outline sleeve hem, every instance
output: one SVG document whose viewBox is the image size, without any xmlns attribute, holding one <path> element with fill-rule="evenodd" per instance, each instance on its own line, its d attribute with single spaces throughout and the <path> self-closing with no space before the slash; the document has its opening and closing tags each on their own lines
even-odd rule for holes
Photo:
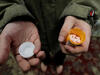
<svg viewBox="0 0 100 75">
<path fill-rule="evenodd" d="M 73 3 L 68 6 L 66 6 L 59 19 L 60 19 L 66 16 L 73 16 L 85 19 L 87 19 L 90 11 L 92 10 L 92 8 L 87 6 L 81 5 L 74 3 Z"/>
</svg>

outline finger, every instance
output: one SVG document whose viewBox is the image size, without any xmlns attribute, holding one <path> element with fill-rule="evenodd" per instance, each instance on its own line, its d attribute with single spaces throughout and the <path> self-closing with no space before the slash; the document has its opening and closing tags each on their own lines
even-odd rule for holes
<svg viewBox="0 0 100 75">
<path fill-rule="evenodd" d="M 23 71 L 28 71 L 30 69 L 30 65 L 28 61 L 23 58 L 19 55 L 18 56 L 17 54 L 16 59 L 20 67 Z"/>
<path fill-rule="evenodd" d="M 0 64 L 4 63 L 7 59 L 9 55 L 10 49 L 10 45 L 11 41 L 10 36 L 9 38 L 6 34 L 6 36 L 2 35 L 0 37 Z"/>
<path fill-rule="evenodd" d="M 90 41 L 91 40 L 87 38 L 83 44 L 82 45 L 84 49 L 84 52 L 87 52 L 89 47 Z"/>
<path fill-rule="evenodd" d="M 39 51 L 39 53 L 37 55 L 38 58 L 44 59 L 46 56 L 45 52 L 43 51 Z"/>
<path fill-rule="evenodd" d="M 63 44 L 60 44 L 60 45 L 62 52 L 66 54 L 67 52 Z"/>
<path fill-rule="evenodd" d="M 88 32 L 86 32 L 86 38 L 83 44 L 81 45 L 84 47 L 84 51 L 87 52 L 89 47 L 90 42 L 91 32 L 91 30 L 87 30 L 90 31 L 90 33 Z"/>
<path fill-rule="evenodd" d="M 76 20 L 72 17 L 67 17 L 65 20 L 65 21 L 62 28 L 61 29 L 58 40 L 60 41 L 58 42 L 64 42 L 67 35 L 70 30 L 73 26 L 75 22 L 73 21 Z"/>
<path fill-rule="evenodd" d="M 36 54 L 40 51 L 41 45 L 41 43 L 39 39 L 38 39 L 34 41 L 35 48 L 34 53 L 35 54 Z"/>
<path fill-rule="evenodd" d="M 34 30 L 31 37 L 30 41 L 34 43 L 35 47 L 34 54 L 36 54 L 40 51 L 41 45 L 40 39 L 37 28 L 35 26 L 34 29 L 32 30 Z"/>
<path fill-rule="evenodd" d="M 77 46 L 78 47 L 73 47 L 69 45 L 65 45 L 65 48 L 72 53 L 77 53 L 84 52 L 84 47 L 80 46 L 79 47 Z"/>
<path fill-rule="evenodd" d="M 30 64 L 30 65 L 35 66 L 39 64 L 40 62 L 39 58 L 32 58 L 28 60 Z"/>
</svg>

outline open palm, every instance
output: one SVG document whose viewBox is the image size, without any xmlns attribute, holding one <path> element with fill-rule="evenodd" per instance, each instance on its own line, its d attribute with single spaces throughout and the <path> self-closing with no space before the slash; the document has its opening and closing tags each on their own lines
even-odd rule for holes
<svg viewBox="0 0 100 75">
<path fill-rule="evenodd" d="M 16 58 L 16 61 L 17 59 L 19 65 L 22 69 L 22 70 L 26 71 L 30 69 L 31 66 L 33 66 L 37 65 L 40 61 L 40 59 L 38 58 L 45 56 L 45 55 L 44 51 L 40 51 L 41 47 L 41 44 L 37 28 L 36 27 L 32 22 L 28 22 L 27 20 L 27 22 L 21 21 L 17 22 L 14 22 L 7 24 L 3 31 L 2 32 L 0 36 L 0 63 L 2 63 L 7 60 L 10 50 L 11 49 L 13 53 Z M 33 42 L 35 46 L 34 55 L 35 53 L 36 57 L 33 57 L 29 59 L 25 59 L 20 56 L 18 52 L 18 49 L 20 45 L 24 42 L 27 42 L 25 41 Z"/>
</svg>

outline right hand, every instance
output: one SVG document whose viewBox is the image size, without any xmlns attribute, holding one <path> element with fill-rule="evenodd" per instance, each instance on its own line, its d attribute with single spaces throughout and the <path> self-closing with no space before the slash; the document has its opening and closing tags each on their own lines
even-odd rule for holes
<svg viewBox="0 0 100 75">
<path fill-rule="evenodd" d="M 30 66 L 35 66 L 39 64 L 40 60 L 39 58 L 44 58 L 45 56 L 45 52 L 40 50 L 41 48 L 41 44 L 37 28 L 36 27 L 32 22 L 26 21 L 27 22 L 21 21 L 16 22 L 8 23 L 3 30 L 0 36 L 0 64 L 4 63 L 7 59 L 9 55 L 10 49 L 11 49 L 19 65 L 23 71 L 26 71 L 30 69 L 32 67 Z M 34 53 L 36 56 L 37 57 L 33 57 L 29 59 L 27 59 L 27 60 L 23 58 L 19 55 L 18 50 L 19 46 L 24 42 L 26 41 L 33 42 L 35 44 L 35 48 Z"/>
</svg>

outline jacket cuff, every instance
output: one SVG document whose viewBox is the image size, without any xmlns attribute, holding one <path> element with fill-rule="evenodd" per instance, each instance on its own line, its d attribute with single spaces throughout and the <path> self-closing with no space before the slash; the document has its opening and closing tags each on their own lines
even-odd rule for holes
<svg viewBox="0 0 100 75">
<path fill-rule="evenodd" d="M 86 6 L 74 3 L 71 4 L 67 6 L 66 6 L 59 19 L 60 19 L 66 16 L 74 16 L 79 18 L 86 19 L 88 18 L 89 12 L 93 9 L 90 7 Z"/>
<path fill-rule="evenodd" d="M 35 19 L 27 9 L 24 5 L 16 4 L 16 3 L 8 7 L 1 11 L 2 13 L 1 15 L 0 13 L 0 17 L 3 17 L 1 18 L 0 19 L 1 19 L 0 22 L 0 32 L 1 32 L 3 28 L 4 28 L 6 24 L 16 19 L 16 17 L 20 17 L 19 18 L 24 16 L 25 17 L 26 15 L 26 19 L 27 17 L 32 19 L 30 20 L 34 19 L 33 20 Z"/>
</svg>

